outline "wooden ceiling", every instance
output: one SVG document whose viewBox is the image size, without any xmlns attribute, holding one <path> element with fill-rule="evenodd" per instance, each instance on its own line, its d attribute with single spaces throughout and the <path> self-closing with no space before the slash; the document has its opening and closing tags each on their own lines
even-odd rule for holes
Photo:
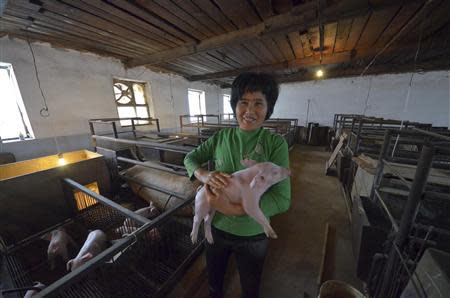
<svg viewBox="0 0 450 298">
<path fill-rule="evenodd" d="M 281 82 L 313 80 L 316 68 L 326 68 L 326 77 L 339 77 L 373 73 L 384 73 L 423 70 L 450 69 L 450 0 L 407 1 L 389 0 L 165 0 L 5 0 L 0 0 L 0 36 L 5 35 L 36 41 L 48 42 L 55 46 L 75 49 L 118 58 L 128 67 L 145 66 L 154 70 L 179 74 L 192 81 L 208 81 L 226 87 L 239 72 L 252 70 L 273 72 Z M 418 46 L 419 35 L 421 35 L 420 49 L 416 65 L 414 59 Z"/>
</svg>

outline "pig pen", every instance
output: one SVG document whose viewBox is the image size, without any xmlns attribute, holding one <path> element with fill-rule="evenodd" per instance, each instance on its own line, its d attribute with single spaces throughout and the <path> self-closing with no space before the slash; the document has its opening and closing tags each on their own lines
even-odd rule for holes
<svg viewBox="0 0 450 298">
<path fill-rule="evenodd" d="M 64 179 L 64 187 L 72 209 L 72 216 L 59 225 L 65 228 L 78 244 L 82 243 L 89 230 L 102 229 L 111 241 L 111 246 L 79 268 L 67 274 L 62 266 L 53 272 L 49 272 L 46 251 L 48 243 L 39 237 L 56 227 L 52 227 L 12 245 L 2 247 L 1 253 L 2 297 L 23 297 L 27 289 L 32 286 L 34 281 L 39 281 L 48 286 L 34 297 L 156 297 L 166 293 L 200 251 L 202 242 L 192 245 L 189 236 L 193 219 L 174 215 L 178 210 L 193 202 L 188 200 L 184 201 L 174 208 L 152 220 L 146 219 L 81 185 L 70 179 Z M 135 231 L 123 238 L 118 228 L 123 227 L 126 217 L 128 226 L 138 227 Z M 83 192 L 81 199 L 73 194 Z"/>
</svg>

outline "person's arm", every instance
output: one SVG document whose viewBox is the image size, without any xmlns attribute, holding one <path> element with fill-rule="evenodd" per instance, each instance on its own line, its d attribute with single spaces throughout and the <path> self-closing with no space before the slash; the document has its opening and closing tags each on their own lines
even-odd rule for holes
<svg viewBox="0 0 450 298">
<path fill-rule="evenodd" d="M 277 214 L 282 213 L 288 210 L 290 206 L 291 200 L 291 190 L 290 177 L 280 182 L 273 186 L 265 193 L 263 195 L 261 199 L 260 204 L 261 209 L 267 218 Z M 289 168 L 289 156 L 288 145 L 284 139 L 278 143 L 275 147 L 270 156 L 270 161 L 282 167 Z"/>
</svg>

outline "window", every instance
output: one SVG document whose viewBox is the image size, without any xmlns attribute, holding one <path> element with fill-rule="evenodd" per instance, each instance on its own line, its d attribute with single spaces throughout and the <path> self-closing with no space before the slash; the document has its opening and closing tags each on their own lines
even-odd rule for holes
<svg viewBox="0 0 450 298">
<path fill-rule="evenodd" d="M 11 64 L 0 62 L 0 90 L 1 94 L 0 101 L 0 136 L 2 140 L 15 140 L 29 138 L 34 138 L 33 132 L 27 115 L 16 79 Z"/>
<path fill-rule="evenodd" d="M 133 118 L 135 117 L 148 118 L 150 115 L 145 92 L 145 83 L 133 81 L 128 81 L 124 80 L 114 79 L 113 84 L 114 94 L 118 112 L 119 118 Z M 131 120 L 121 120 L 120 123 L 123 126 L 127 126 L 131 125 Z M 140 125 L 144 125 L 149 123 L 149 121 L 139 120 L 134 123 Z"/>
<path fill-rule="evenodd" d="M 201 114 L 206 114 L 205 99 L 205 92 L 200 90 L 188 89 L 189 112 L 191 116 L 193 116 Z M 193 122 L 197 122 L 197 117 L 196 117 L 190 117 L 190 121 Z"/>
<path fill-rule="evenodd" d="M 233 111 L 231 107 L 230 100 L 231 99 L 230 95 L 226 94 L 223 94 L 223 113 L 226 114 L 232 114 L 228 116 L 223 117 L 226 119 L 232 119 L 234 118 Z"/>
</svg>

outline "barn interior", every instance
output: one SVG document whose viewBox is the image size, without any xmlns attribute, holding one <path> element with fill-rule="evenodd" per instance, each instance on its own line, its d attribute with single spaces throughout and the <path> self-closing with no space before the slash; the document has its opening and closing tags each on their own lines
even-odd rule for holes
<svg viewBox="0 0 450 298">
<path fill-rule="evenodd" d="M 291 175 L 291 204 L 289 210 L 270 219 L 279 239 L 270 239 L 261 282 L 260 297 L 378 297 L 448 297 L 450 285 L 450 0 L 53 0 L 0 0 L 0 297 L 208 297 L 204 232 L 201 228 L 198 242 L 191 241 L 195 197 L 200 181 L 190 179 L 183 162 L 185 156 L 222 129 L 240 127 L 230 105 L 232 81 L 243 72 L 272 73 L 281 87 L 272 117 L 262 124 L 265 130 L 281 135 L 288 144 Z M 84 242 L 96 232 L 106 239 L 101 250 L 79 266 L 59 257 L 50 257 L 49 240 L 62 231 L 73 240 L 66 247 L 70 259 L 75 258 Z M 236 262 L 232 257 L 225 278 L 224 297 L 242 297 Z M 214 170 L 213 160 L 204 166 Z"/>
</svg>

